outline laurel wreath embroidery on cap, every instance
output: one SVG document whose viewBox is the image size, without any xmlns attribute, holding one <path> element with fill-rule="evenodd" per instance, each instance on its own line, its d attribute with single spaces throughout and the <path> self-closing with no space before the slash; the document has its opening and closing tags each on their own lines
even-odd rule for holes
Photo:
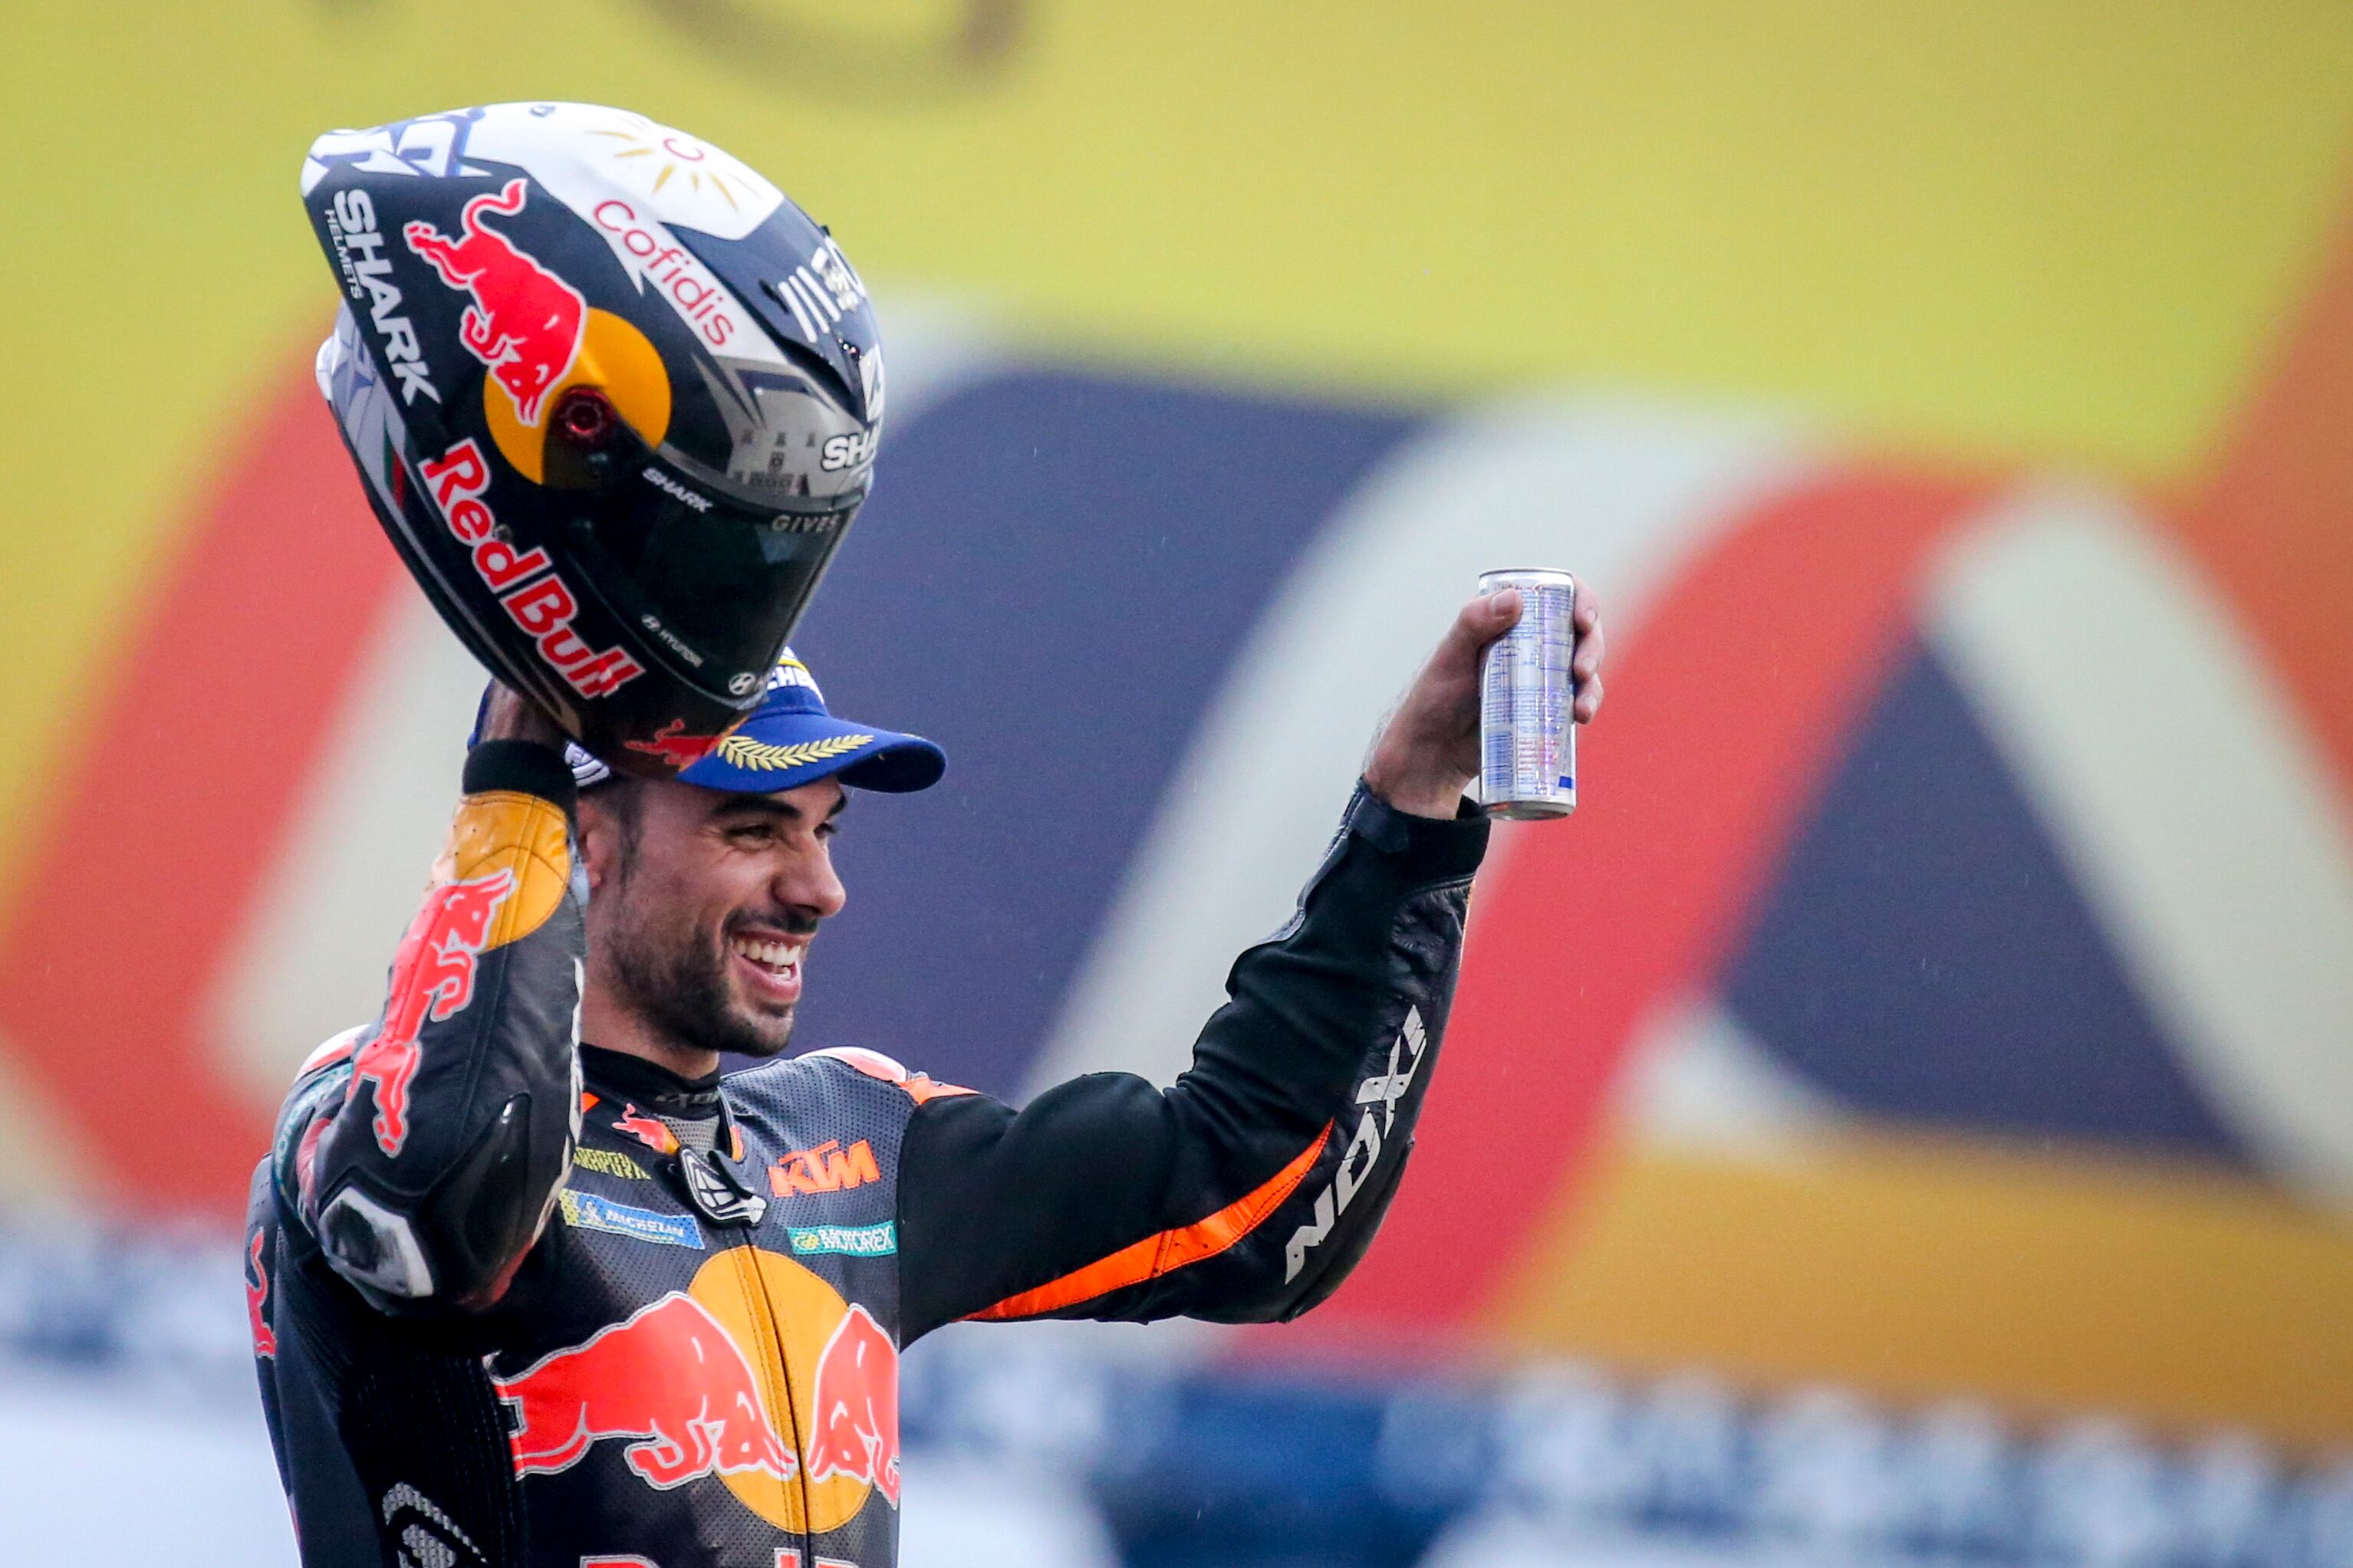
<svg viewBox="0 0 2353 1568">
<path fill-rule="evenodd" d="M 739 735 L 730 735 L 721 742 L 716 751 L 723 759 L 738 766 L 757 771 L 783 771 L 833 758 L 873 742 L 871 734 L 853 734 L 785 745 L 762 743 Z"/>
</svg>

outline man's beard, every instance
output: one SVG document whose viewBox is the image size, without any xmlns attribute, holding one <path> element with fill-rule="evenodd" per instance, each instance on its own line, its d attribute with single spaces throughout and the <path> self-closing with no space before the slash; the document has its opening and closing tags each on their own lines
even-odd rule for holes
<svg viewBox="0 0 2353 1568">
<path fill-rule="evenodd" d="M 750 1016 L 729 1002 L 728 951 L 723 941 L 715 948 L 701 943 L 691 931 L 679 931 L 666 942 L 655 924 L 623 919 L 606 932 L 602 954 L 621 994 L 648 1022 L 679 1046 L 763 1058 L 779 1055 L 788 1044 L 797 1010 L 789 1005 L 781 1016 Z"/>
</svg>

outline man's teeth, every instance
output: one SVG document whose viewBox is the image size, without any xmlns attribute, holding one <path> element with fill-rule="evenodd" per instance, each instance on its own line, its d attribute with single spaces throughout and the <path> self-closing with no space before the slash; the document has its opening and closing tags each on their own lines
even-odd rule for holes
<svg viewBox="0 0 2353 1568">
<path fill-rule="evenodd" d="M 806 944 L 754 939 L 734 934 L 728 939 L 731 950 L 743 956 L 783 974 L 790 974 L 797 971 Z"/>
</svg>

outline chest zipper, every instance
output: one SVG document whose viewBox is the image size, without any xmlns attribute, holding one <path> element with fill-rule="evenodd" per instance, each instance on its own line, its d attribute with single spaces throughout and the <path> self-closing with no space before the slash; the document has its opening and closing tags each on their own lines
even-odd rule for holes
<svg viewBox="0 0 2353 1568">
<path fill-rule="evenodd" d="M 779 1310 L 762 1269 L 752 1235 L 765 1215 L 769 1200 L 754 1189 L 740 1169 L 744 1142 L 722 1099 L 717 1145 L 708 1154 L 681 1143 L 672 1151 L 656 1150 L 659 1169 L 696 1213 L 734 1237 L 722 1250 L 730 1257 L 747 1314 L 757 1331 L 749 1348 L 771 1412 L 785 1416 L 784 1432 L 797 1458 L 805 1451 L 808 1428 L 801 1417 L 793 1392 Z M 805 1549 L 809 1545 L 814 1508 L 806 1468 L 797 1468 L 790 1484 L 799 1492 L 801 1525 L 798 1536 Z M 616 1128 L 643 1143 L 650 1141 L 628 1129 Z"/>
</svg>

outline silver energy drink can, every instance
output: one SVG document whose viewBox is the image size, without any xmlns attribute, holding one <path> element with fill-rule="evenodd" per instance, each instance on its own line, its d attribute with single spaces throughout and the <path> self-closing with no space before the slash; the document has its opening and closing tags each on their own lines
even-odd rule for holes
<svg viewBox="0 0 2353 1568">
<path fill-rule="evenodd" d="M 1576 806 L 1574 697 L 1570 666 L 1576 644 L 1572 618 L 1577 584 L 1568 572 L 1524 569 L 1490 572 L 1480 576 L 1477 592 L 1483 596 L 1508 588 L 1519 591 L 1524 607 L 1518 625 L 1487 650 L 1482 681 L 1482 801 L 1489 816 L 1509 819 L 1540 819 L 1567 816 Z"/>
</svg>

